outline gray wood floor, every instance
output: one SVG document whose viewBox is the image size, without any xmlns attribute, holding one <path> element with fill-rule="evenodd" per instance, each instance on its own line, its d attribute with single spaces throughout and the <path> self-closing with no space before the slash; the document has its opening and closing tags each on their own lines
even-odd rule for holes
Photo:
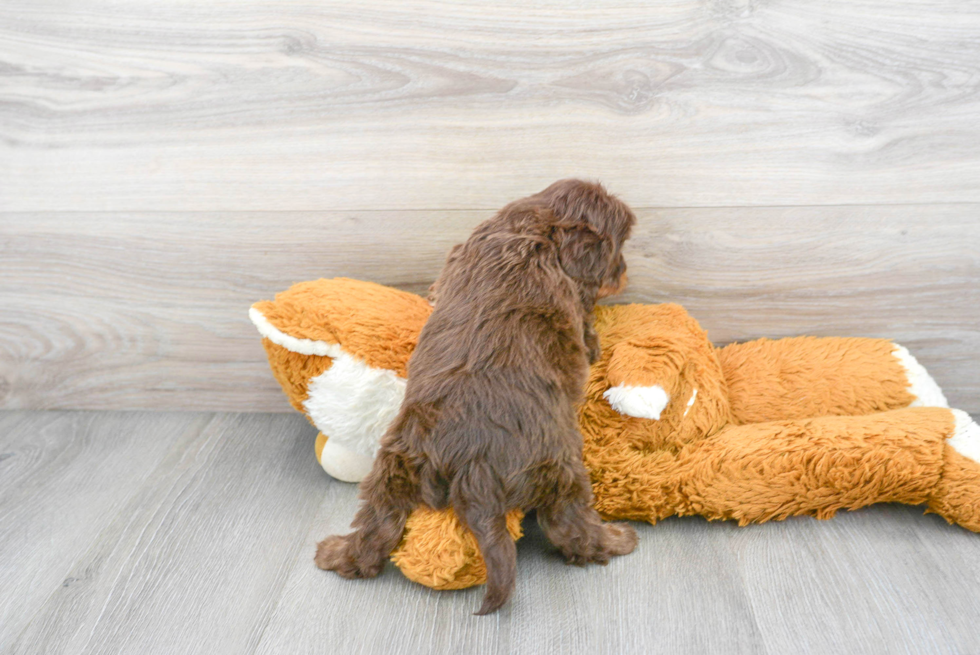
<svg viewBox="0 0 980 655">
<path fill-rule="evenodd" d="M 355 487 L 329 479 L 311 457 L 313 430 L 299 415 L 120 412 L 0 412 L 0 652 L 5 653 L 629 653 L 976 653 L 980 644 L 980 537 L 911 506 L 879 506 L 822 521 L 806 518 L 745 528 L 693 518 L 638 525 L 641 541 L 636 552 L 605 567 L 565 567 L 532 524 L 519 546 L 519 580 L 513 602 L 494 617 L 473 617 L 483 591 L 435 592 L 407 581 L 392 567 L 375 580 L 349 582 L 317 570 L 311 561 L 315 542 L 327 534 L 345 531 L 355 509 Z"/>
</svg>

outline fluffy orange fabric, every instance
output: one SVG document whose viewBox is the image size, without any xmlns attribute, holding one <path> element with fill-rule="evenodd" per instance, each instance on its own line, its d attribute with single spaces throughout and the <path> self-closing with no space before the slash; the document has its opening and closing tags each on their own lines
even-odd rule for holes
<svg viewBox="0 0 980 655">
<path fill-rule="evenodd" d="M 980 532 L 980 501 L 978 501 L 978 489 L 980 489 L 980 466 L 974 461 L 948 447 L 943 450 L 944 462 L 942 476 L 930 496 L 928 503 L 928 511 L 938 514 L 951 523 L 956 523 L 972 531 Z"/>
<path fill-rule="evenodd" d="M 406 366 L 420 331 L 431 312 L 431 306 L 421 297 L 367 282 L 344 278 L 300 282 L 275 296 L 275 301 L 259 301 L 252 306 L 276 329 L 289 337 L 340 345 L 370 366 L 394 371 L 400 377 L 407 377 Z M 331 357 L 297 353 L 264 337 L 263 343 L 273 374 L 282 387 L 295 410 L 305 413 L 303 403 L 307 398 L 309 381 L 329 369 L 333 361 Z"/>
<path fill-rule="evenodd" d="M 905 371 L 892 353 L 895 345 L 883 339 L 798 337 L 778 340 L 761 339 L 751 342 L 729 345 L 719 350 L 718 355 L 728 387 L 733 423 L 744 424 L 766 421 L 798 419 L 829 415 L 849 416 L 879 412 L 906 407 L 914 400 L 907 390 L 908 382 Z"/>
<path fill-rule="evenodd" d="M 840 509 L 853 509 L 877 502 L 920 504 L 969 529 L 980 532 L 980 465 L 947 445 L 956 425 L 950 409 L 910 406 L 909 381 L 888 340 L 805 337 L 757 341 L 715 348 L 697 322 L 678 305 L 606 305 L 597 309 L 596 324 L 603 356 L 594 364 L 580 409 L 585 462 L 591 473 L 597 509 L 608 518 L 656 521 L 669 516 L 697 514 L 712 519 L 733 519 L 742 525 L 806 514 L 827 519 Z M 402 374 L 430 307 L 418 296 L 376 285 L 348 280 L 322 280 L 297 286 L 270 302 L 256 305 L 278 330 L 296 337 L 326 341 L 370 365 Z M 474 539 L 450 512 L 419 508 L 410 518 L 404 538 L 391 557 L 407 577 L 434 588 L 455 589 L 482 583 L 486 573 Z M 267 343 L 272 369 L 295 407 L 301 410 L 307 379 L 330 366 L 329 357 L 301 355 Z M 656 420 L 620 413 L 606 398 L 611 386 L 629 393 L 657 386 L 668 400 Z M 507 517 L 513 538 L 520 537 L 520 512 Z"/>
<path fill-rule="evenodd" d="M 442 590 L 460 589 L 482 584 L 486 581 L 486 567 L 475 538 L 461 523 L 453 511 L 438 511 L 423 507 L 415 511 L 408 519 L 402 541 L 392 554 L 391 559 L 409 579 L 432 588 Z M 522 535 L 521 521 L 524 513 L 516 510 L 507 514 L 507 529 L 513 539 L 518 540 Z"/>
<path fill-rule="evenodd" d="M 304 408 L 302 404 L 308 397 L 308 387 L 310 380 L 328 370 L 332 364 L 333 360 L 326 356 L 308 355 L 294 352 L 274 343 L 268 338 L 263 338 L 263 346 L 265 350 L 274 376 L 281 385 L 292 407 L 298 411 L 305 414 Z"/>
<path fill-rule="evenodd" d="M 407 363 L 421 329 L 431 312 L 431 306 L 421 297 L 367 282 L 343 278 L 298 283 L 276 295 L 275 300 L 257 302 L 252 307 L 260 312 L 271 325 L 290 337 L 342 345 L 346 352 L 354 353 L 369 366 L 393 371 L 405 378 Z"/>
</svg>

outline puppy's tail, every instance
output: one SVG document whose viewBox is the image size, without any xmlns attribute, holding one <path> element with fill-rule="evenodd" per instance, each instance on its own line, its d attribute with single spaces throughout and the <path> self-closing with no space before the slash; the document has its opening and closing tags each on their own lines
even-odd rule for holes
<svg viewBox="0 0 980 655">
<path fill-rule="evenodd" d="M 470 472 L 456 481 L 450 494 L 453 507 L 459 517 L 475 536 L 487 570 L 486 589 L 482 605 L 475 615 L 485 615 L 495 611 L 505 604 L 512 594 L 515 587 L 516 569 L 516 546 L 507 529 L 505 505 L 502 498 L 494 498 L 495 493 L 488 490 L 496 488 L 498 496 L 504 495 L 498 484 L 489 487 L 488 482 L 495 482 L 489 471 L 479 471 L 482 467 L 474 466 Z"/>
<path fill-rule="evenodd" d="M 506 516 L 501 514 L 490 518 L 480 528 L 474 528 L 478 523 L 470 523 L 471 529 L 475 535 L 487 568 L 487 582 L 483 603 L 475 615 L 484 615 L 494 612 L 506 603 L 514 591 L 516 574 L 516 546 L 506 527 Z"/>
</svg>

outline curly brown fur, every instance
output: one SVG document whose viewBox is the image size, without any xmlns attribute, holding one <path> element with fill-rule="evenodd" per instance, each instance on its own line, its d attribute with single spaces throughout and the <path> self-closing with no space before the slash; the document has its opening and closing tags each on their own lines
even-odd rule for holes
<svg viewBox="0 0 980 655">
<path fill-rule="evenodd" d="M 600 348 L 591 321 L 596 298 L 618 292 L 624 286 L 626 265 L 621 250 L 636 220 L 629 208 L 597 184 L 565 179 L 534 195 L 509 204 L 494 217 L 480 225 L 465 243 L 454 247 L 432 291 L 435 306 L 411 358 L 405 400 L 382 442 L 373 469 L 361 486 L 362 503 L 348 536 L 332 536 L 319 544 L 316 564 L 346 577 L 376 576 L 400 539 L 407 516 L 420 503 L 440 510 L 449 504 L 476 537 L 488 571 L 487 591 L 478 614 L 493 612 L 506 602 L 515 587 L 516 548 L 506 529 L 505 515 L 512 509 L 535 510 L 544 533 L 572 564 L 601 563 L 632 551 L 638 539 L 629 525 L 603 523 L 594 508 L 590 480 L 582 461 L 583 438 L 578 430 L 575 407 Z"/>
</svg>

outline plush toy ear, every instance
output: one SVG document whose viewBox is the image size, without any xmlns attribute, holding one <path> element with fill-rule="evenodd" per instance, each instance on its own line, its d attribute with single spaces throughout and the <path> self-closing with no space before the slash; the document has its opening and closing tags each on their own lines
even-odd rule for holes
<svg viewBox="0 0 980 655">
<path fill-rule="evenodd" d="M 249 315 L 262 337 L 272 370 L 294 408 L 306 415 L 323 436 L 316 449 L 318 461 L 327 473 L 339 479 L 352 482 L 361 480 L 369 471 L 380 440 L 401 405 L 406 386 L 407 364 L 421 330 L 432 309 L 420 296 L 372 283 L 339 278 L 299 283 L 276 295 L 275 301 L 261 301 L 252 306 Z"/>
<path fill-rule="evenodd" d="M 563 224 L 557 226 L 553 237 L 558 249 L 559 262 L 566 274 L 575 279 L 601 284 L 606 277 L 613 249 L 611 239 L 600 234 L 590 226 L 585 224 Z"/>
</svg>

